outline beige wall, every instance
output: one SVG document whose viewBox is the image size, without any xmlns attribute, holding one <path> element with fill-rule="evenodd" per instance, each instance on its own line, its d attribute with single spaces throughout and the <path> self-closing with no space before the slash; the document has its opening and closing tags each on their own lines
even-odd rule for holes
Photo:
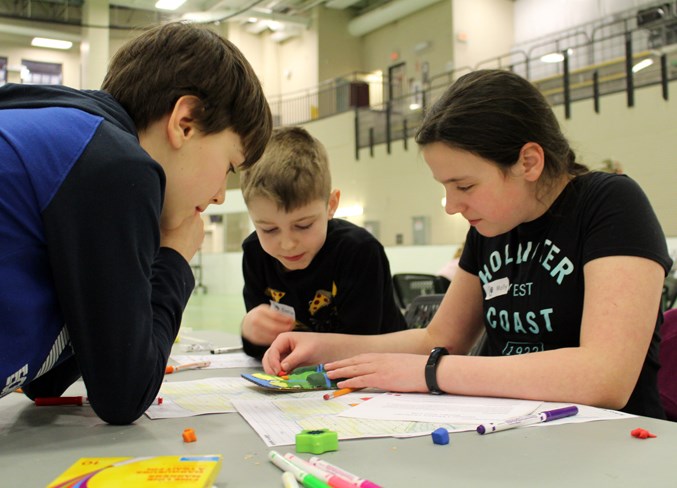
<svg viewBox="0 0 677 488">
<path fill-rule="evenodd" d="M 320 55 L 318 62 L 318 77 L 320 82 L 344 76 L 355 71 L 364 71 L 362 58 L 363 54 L 361 38 L 351 36 L 347 30 L 348 22 L 351 18 L 348 11 L 344 10 L 326 9 L 316 8 L 319 34 L 318 39 L 318 51 Z"/>
<path fill-rule="evenodd" d="M 404 237 L 404 246 L 412 243 L 411 217 L 422 215 L 429 217 L 432 229 L 431 245 L 457 244 L 463 241 L 469 225 L 460 217 L 446 215 L 440 203 L 443 194 L 442 187 L 434 181 L 413 140 L 409 140 L 409 151 L 404 151 L 402 141 L 393 142 L 391 155 L 386 154 L 385 145 L 376 146 L 373 159 L 367 149 L 360 150 L 360 160 L 355 160 L 353 119 L 351 113 L 305 124 L 306 128 L 326 145 L 332 165 L 334 186 L 342 191 L 341 205 L 361 204 L 364 208 L 364 215 L 350 219 L 359 224 L 375 220 L 380 222 L 380 239 L 385 246 L 395 246 L 395 235 L 401 233 Z M 651 87 L 636 90 L 635 108 L 627 108 L 624 93 L 601 98 L 601 114 L 595 114 L 590 101 L 575 102 L 572 107 L 572 118 L 565 121 L 562 107 L 555 107 L 555 111 L 567 136 L 581 161 L 593 169 L 599 168 L 602 160 L 610 158 L 619 160 L 627 173 L 641 185 L 651 201 L 667 236 L 677 236 L 677 214 L 673 195 L 677 186 L 677 172 L 674 165 L 677 152 L 677 136 L 674 122 L 677 118 L 677 100 L 662 101 L 660 87 Z M 677 82 L 673 82 L 670 87 L 672 93 L 677 92 Z"/>
<path fill-rule="evenodd" d="M 564 120 L 563 107 L 556 107 L 555 111 L 580 160 L 592 168 L 599 167 L 604 159 L 618 160 L 622 164 L 624 171 L 641 185 L 652 203 L 667 236 L 677 236 L 677 216 L 675 194 L 677 186 L 677 101 L 675 97 L 677 82 L 673 81 L 669 87 L 671 99 L 667 102 L 662 99 L 660 86 L 635 90 L 635 107 L 627 108 L 625 92 L 600 98 L 600 114 L 595 114 L 591 99 L 572 104 L 572 119 Z"/>
<path fill-rule="evenodd" d="M 453 0 L 452 28 L 454 60 L 454 68 L 469 67 L 474 68 L 478 63 L 510 52 L 514 41 L 513 22 L 509 21 L 513 18 L 514 0 Z"/>
<path fill-rule="evenodd" d="M 366 148 L 360 151 L 360 160 L 355 160 L 353 115 L 348 113 L 304 125 L 311 133 L 325 144 L 330 158 L 334 187 L 342 191 L 340 206 L 362 205 L 365 214 L 349 219 L 361 226 L 366 221 L 378 221 L 380 225 L 380 241 L 387 246 L 395 245 L 397 233 L 404 236 L 403 245 L 413 244 L 412 216 L 428 216 L 431 224 L 431 244 L 459 243 L 464 239 L 468 226 L 465 220 L 445 215 L 440 199 L 444 196 L 443 188 L 434 181 L 414 142 L 409 139 L 407 151 L 402 141 L 392 143 L 390 156 L 386 152 L 385 145 L 376 146 L 373 159 Z"/>
<path fill-rule="evenodd" d="M 363 66 L 366 71 L 382 70 L 386 73 L 389 66 L 402 62 L 406 62 L 407 72 L 407 79 L 413 78 L 417 80 L 421 79 L 421 65 L 424 61 L 429 63 L 431 75 L 445 71 L 445 67 L 452 59 L 451 0 L 444 0 L 430 6 L 363 36 Z M 390 55 L 395 52 L 400 56 L 397 60 L 393 60 Z M 424 45 L 428 46 L 420 49 Z"/>
</svg>

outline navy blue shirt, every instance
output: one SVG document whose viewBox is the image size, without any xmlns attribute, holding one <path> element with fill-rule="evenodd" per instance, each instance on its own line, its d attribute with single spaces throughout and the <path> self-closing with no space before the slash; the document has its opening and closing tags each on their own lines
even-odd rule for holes
<svg viewBox="0 0 677 488">
<path fill-rule="evenodd" d="M 621 255 L 642 257 L 655 261 L 668 271 L 672 264 L 663 232 L 646 196 L 637 184 L 627 176 L 593 172 L 574 178 L 542 217 L 523 224 L 504 234 L 489 238 L 481 236 L 474 228 L 470 229 L 459 265 L 465 270 L 478 276 L 483 287 L 485 324 L 489 354 L 506 356 L 579 346 L 585 289 L 583 268 L 587 262 L 601 257 Z M 663 315 L 657 310 L 656 329 L 634 392 L 624 410 L 634 414 L 664 418 L 657 388 L 659 328 Z"/>
<path fill-rule="evenodd" d="M 21 387 L 30 397 L 59 395 L 82 375 L 92 407 L 101 418 L 112 423 L 130 423 L 140 416 L 155 398 L 164 377 L 164 369 L 194 282 L 188 262 L 174 250 L 160 247 L 160 219 L 166 178 L 161 167 L 141 148 L 131 118 L 110 95 L 97 91 L 79 91 L 64 87 L 45 87 L 9 84 L 0 89 L 0 341 L 0 397 Z"/>
<path fill-rule="evenodd" d="M 307 268 L 300 270 L 287 271 L 278 260 L 264 252 L 255 232 L 248 236 L 243 243 L 244 298 L 247 311 L 272 300 L 294 308 L 296 319 L 295 331 L 327 332 L 366 335 L 398 331 L 406 328 L 406 322 L 395 302 L 392 280 L 388 259 L 380 242 L 366 230 L 345 220 L 331 219 L 328 223 L 327 236 L 324 244 Z M 243 337 L 244 351 L 255 357 L 261 357 L 268 347 L 253 344 Z"/>
</svg>

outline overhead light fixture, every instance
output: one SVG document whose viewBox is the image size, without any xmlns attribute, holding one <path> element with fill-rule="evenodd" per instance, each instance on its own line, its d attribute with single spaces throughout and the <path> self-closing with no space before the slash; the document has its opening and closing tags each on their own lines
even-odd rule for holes
<svg viewBox="0 0 677 488">
<path fill-rule="evenodd" d="M 31 45 L 37 47 L 41 47 L 48 48 L 65 50 L 70 49 L 74 44 L 70 41 L 52 39 L 46 38 L 36 37 L 31 40 Z"/>
<path fill-rule="evenodd" d="M 275 32 L 283 29 L 284 26 L 281 22 L 272 20 L 268 20 L 266 23 L 267 27 L 272 31 Z"/>
<path fill-rule="evenodd" d="M 545 63 L 558 63 L 563 61 L 564 60 L 564 56 L 562 53 L 558 53 L 554 52 L 556 53 L 549 53 L 542 56 L 541 56 L 540 60 Z"/>
<path fill-rule="evenodd" d="M 340 207 L 335 212 L 334 216 L 338 218 L 352 217 L 362 215 L 364 211 L 363 207 L 360 205 L 352 205 L 354 206 Z"/>
<path fill-rule="evenodd" d="M 162 10 L 168 10 L 172 11 L 177 9 L 184 4 L 186 0 L 158 0 L 155 4 L 155 8 Z"/>
<path fill-rule="evenodd" d="M 547 63 L 558 63 L 564 61 L 564 54 L 561 52 L 552 52 L 544 55 L 540 57 L 540 61 Z M 574 52 L 571 48 L 567 49 L 567 54 L 570 55 Z"/>
<path fill-rule="evenodd" d="M 649 58 L 647 58 L 642 60 L 635 64 L 632 68 L 632 73 L 636 73 L 650 66 L 654 63 L 653 59 Z"/>
<path fill-rule="evenodd" d="M 412 111 L 413 111 L 417 110 L 421 108 L 421 104 L 417 103 L 412 103 L 409 105 L 409 109 Z"/>
</svg>

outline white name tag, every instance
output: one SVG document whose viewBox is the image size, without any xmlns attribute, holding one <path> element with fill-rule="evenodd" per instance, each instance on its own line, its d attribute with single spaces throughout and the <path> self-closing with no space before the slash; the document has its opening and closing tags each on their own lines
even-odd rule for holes
<svg viewBox="0 0 677 488">
<path fill-rule="evenodd" d="M 279 303 L 272 300 L 270 300 L 271 308 L 282 313 L 291 316 L 295 321 L 295 312 L 294 308 L 288 305 Z"/>
<path fill-rule="evenodd" d="M 511 286 L 507 277 L 506 277 L 484 284 L 483 286 L 485 293 L 485 300 L 489 300 L 493 298 L 507 294 Z"/>
</svg>

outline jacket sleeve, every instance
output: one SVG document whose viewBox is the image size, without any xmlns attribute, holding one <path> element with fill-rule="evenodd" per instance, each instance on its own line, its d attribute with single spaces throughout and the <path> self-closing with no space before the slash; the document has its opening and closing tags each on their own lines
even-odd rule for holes
<svg viewBox="0 0 677 488">
<path fill-rule="evenodd" d="M 268 299 L 263 292 L 263 266 L 257 266 L 256 252 L 254 248 L 260 245 L 252 240 L 252 235 L 243 244 L 243 259 L 242 266 L 244 282 L 243 294 L 246 310 L 248 312 L 257 306 L 264 303 L 268 303 Z M 269 347 L 252 343 L 243 336 L 241 336 L 243 347 L 243 351 L 248 355 L 257 359 L 261 359 Z"/>
<path fill-rule="evenodd" d="M 46 239 L 55 285 L 77 365 L 84 381 L 91 405 L 99 417 L 112 424 L 131 423 L 141 416 L 157 395 L 164 377 L 164 370 L 180 325 L 182 314 L 194 285 L 194 279 L 189 265 L 180 254 L 170 248 L 160 248 L 159 222 L 163 198 L 164 174 L 160 166 L 142 155 L 130 145 L 139 143 L 134 139 L 125 141 L 98 133 L 81 159 L 77 162 L 43 213 Z M 73 379 L 71 374 L 59 374 L 58 368 L 28 389 L 30 395 L 66 390 Z"/>
</svg>

